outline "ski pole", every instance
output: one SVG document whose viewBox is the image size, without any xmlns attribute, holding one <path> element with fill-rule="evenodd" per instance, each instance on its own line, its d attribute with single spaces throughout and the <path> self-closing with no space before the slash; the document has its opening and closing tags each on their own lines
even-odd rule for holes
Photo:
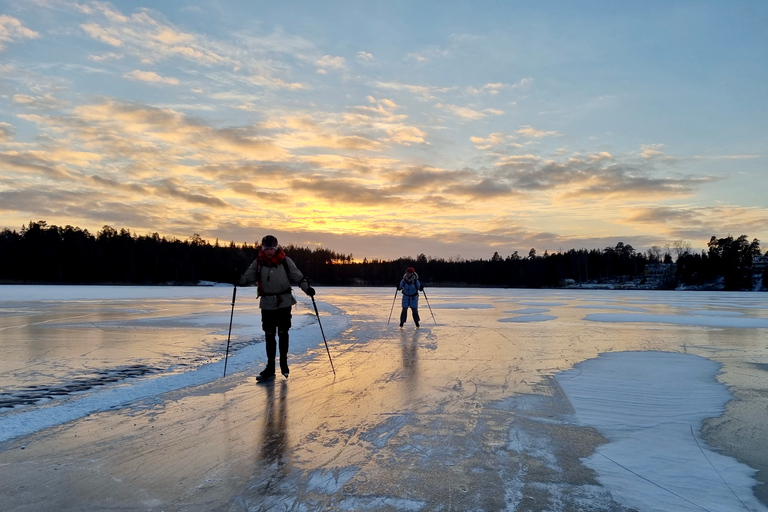
<svg viewBox="0 0 768 512">
<path fill-rule="evenodd" d="M 433 318 L 433 322 L 434 320 L 436 325 L 437 323 L 433 313 L 430 305 L 426 294 L 422 286 L 422 290 L 421 290 L 424 295 L 425 299 L 427 303 Z"/>
<path fill-rule="evenodd" d="M 315 301 L 314 296 L 311 296 L 312 301 L 316 314 L 320 328 L 323 339 L 325 344 L 329 359 L 334 375 L 336 375 L 335 369 L 332 360 L 327 342 L 322 326 L 320 319 L 319 312 Z M 307 280 L 308 286 L 309 284 L 309 280 Z"/>
<path fill-rule="evenodd" d="M 236 294 L 237 285 L 235 285 L 233 290 L 232 305 L 231 315 L 230 319 L 229 332 L 228 336 L 227 343 L 225 358 L 224 377 L 226 377 L 226 372 L 228 359 L 228 355 L 230 344 L 230 340 L 232 327 L 232 323 L 234 310 Z"/>
<path fill-rule="evenodd" d="M 388 325 L 389 325 L 393 311 L 394 306 L 398 290 L 399 289 L 396 289 L 395 294 L 393 298 L 393 301 L 392 306 L 387 324 Z"/>
</svg>

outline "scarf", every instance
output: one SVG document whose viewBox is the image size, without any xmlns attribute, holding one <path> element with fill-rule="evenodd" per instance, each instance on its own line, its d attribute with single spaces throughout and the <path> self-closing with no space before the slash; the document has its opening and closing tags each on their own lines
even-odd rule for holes
<svg viewBox="0 0 768 512">
<path fill-rule="evenodd" d="M 278 248 L 272 258 L 268 258 L 262 249 L 257 256 L 258 263 L 263 266 L 277 266 L 285 259 L 286 255 L 282 248 Z"/>
<path fill-rule="evenodd" d="M 410 284 L 414 284 L 415 282 L 418 278 L 418 274 L 414 272 L 412 276 L 409 278 L 406 273 L 403 277 L 404 282 Z"/>
</svg>

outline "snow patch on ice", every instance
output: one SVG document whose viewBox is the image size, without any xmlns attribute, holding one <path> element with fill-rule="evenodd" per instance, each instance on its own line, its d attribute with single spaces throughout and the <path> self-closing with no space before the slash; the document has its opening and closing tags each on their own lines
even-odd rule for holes
<svg viewBox="0 0 768 512">
<path fill-rule="evenodd" d="M 533 314 L 546 313 L 550 311 L 550 309 L 544 308 L 523 308 L 525 309 L 513 310 L 503 312 L 506 314 Z"/>
<path fill-rule="evenodd" d="M 659 352 L 625 352 L 603 354 L 596 358 L 581 362 L 571 369 L 555 376 L 574 409 L 576 422 L 582 426 L 594 427 L 611 442 L 600 447 L 584 462 L 599 474 L 599 481 L 613 493 L 617 502 L 641 511 L 662 510 L 671 512 L 696 510 L 741 511 L 747 506 L 754 511 L 768 511 L 753 495 L 755 470 L 733 459 L 711 451 L 700 437 L 700 428 L 705 419 L 722 415 L 731 393 L 715 378 L 721 367 L 719 363 L 695 355 Z"/>
</svg>

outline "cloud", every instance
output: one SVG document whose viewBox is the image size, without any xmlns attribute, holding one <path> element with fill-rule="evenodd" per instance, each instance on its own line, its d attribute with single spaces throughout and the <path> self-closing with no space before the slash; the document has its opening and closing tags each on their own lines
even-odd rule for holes
<svg viewBox="0 0 768 512">
<path fill-rule="evenodd" d="M 325 169 L 347 171 L 361 175 L 368 175 L 374 173 L 380 173 L 398 165 L 400 161 L 395 158 L 369 157 L 367 156 L 347 156 L 335 154 L 316 154 L 314 155 L 303 156 L 303 160 L 315 167 Z"/>
<path fill-rule="evenodd" d="M 369 94 L 366 99 L 372 104 L 376 104 L 375 106 L 367 105 L 357 105 L 350 108 L 350 110 L 353 114 L 349 115 L 345 115 L 345 120 L 348 124 L 352 125 L 360 123 L 381 122 L 399 122 L 408 119 L 406 115 L 395 114 L 395 111 L 401 107 L 389 99 L 384 99 L 378 100 Z M 369 118 L 376 118 L 374 122 Z"/>
<path fill-rule="evenodd" d="M 387 178 L 391 181 L 393 191 L 404 193 L 406 192 L 415 193 L 427 193 L 431 194 L 453 186 L 459 188 L 475 178 L 476 172 L 469 170 L 462 170 L 454 171 L 425 166 L 420 166 L 394 171 L 387 174 Z"/>
<path fill-rule="evenodd" d="M 660 150 L 664 147 L 664 144 L 650 144 L 648 145 L 643 145 L 641 154 L 642 158 L 647 159 L 651 159 L 660 157 L 665 154 Z"/>
<path fill-rule="evenodd" d="M 426 86 L 409 84 L 405 84 L 397 82 L 385 82 L 377 81 L 373 83 L 374 87 L 382 89 L 408 92 L 416 96 L 418 96 L 423 100 L 430 100 L 435 99 L 433 88 Z"/>
<path fill-rule="evenodd" d="M 467 107 L 463 107 L 455 105 L 438 103 L 435 107 L 447 110 L 460 118 L 471 120 L 476 120 L 484 118 L 490 115 L 502 115 L 505 113 L 500 110 L 490 108 L 480 111 Z"/>
<path fill-rule="evenodd" d="M 487 200 L 493 198 L 508 197 L 520 195 L 520 192 L 516 191 L 510 184 L 496 179 L 488 178 L 484 178 L 470 184 L 465 184 L 458 186 L 449 187 L 445 190 L 453 195 L 469 197 L 475 199 Z"/>
<path fill-rule="evenodd" d="M 0 142 L 7 142 L 13 139 L 16 132 L 16 130 L 14 126 L 8 123 L 0 121 Z"/>
<path fill-rule="evenodd" d="M 542 138 L 551 136 L 558 137 L 563 136 L 559 132 L 553 131 L 546 131 L 538 130 L 528 125 L 525 125 L 510 134 L 505 134 L 501 132 L 494 132 L 485 137 L 472 136 L 470 139 L 477 149 L 485 150 L 504 145 L 511 148 L 518 148 L 523 146 L 513 141 L 521 138 L 534 139 Z"/>
<path fill-rule="evenodd" d="M 263 125 L 276 132 L 275 137 L 276 143 L 285 148 L 318 148 L 348 150 L 381 151 L 384 145 L 374 138 L 361 133 L 347 134 L 343 133 L 348 124 L 348 116 L 323 118 L 323 114 L 316 114 L 320 121 L 316 121 L 312 116 L 292 116 L 273 119 Z"/>
<path fill-rule="evenodd" d="M 97 62 L 103 62 L 122 59 L 125 56 L 121 54 L 113 52 L 109 52 L 99 55 L 89 55 L 87 59 Z"/>
<path fill-rule="evenodd" d="M 563 135 L 555 131 L 546 131 L 538 130 L 530 126 L 526 125 L 519 129 L 514 132 L 515 134 L 525 138 L 541 138 L 551 136 L 561 136 Z"/>
<path fill-rule="evenodd" d="M 166 179 L 160 181 L 156 186 L 156 191 L 164 195 L 175 198 L 181 199 L 190 203 L 199 204 L 212 207 L 223 208 L 228 206 L 228 203 L 216 197 L 210 195 L 192 192 L 189 188 L 181 185 L 178 179 Z"/>
<path fill-rule="evenodd" d="M 127 183 L 95 175 L 89 177 L 87 178 L 99 187 L 104 187 L 115 190 L 120 190 L 142 195 L 147 195 L 151 193 L 150 189 L 144 186 L 134 183 Z"/>
<path fill-rule="evenodd" d="M 127 16 L 113 9 L 111 5 L 104 3 L 95 4 L 80 6 L 82 11 L 94 17 L 101 16 L 101 20 L 80 24 L 81 29 L 89 36 L 101 42 L 122 50 L 145 62 L 156 62 L 164 59 L 179 58 L 189 60 L 201 65 L 228 65 L 235 69 L 241 64 L 236 60 L 225 56 L 210 42 L 177 29 L 170 24 L 154 17 L 150 10 L 142 10 Z"/>
<path fill-rule="evenodd" d="M 337 56 L 335 57 L 328 55 L 324 55 L 322 58 L 318 59 L 315 63 L 318 68 L 317 73 L 324 74 L 328 72 L 328 70 L 341 70 L 345 68 L 345 58 Z"/>
<path fill-rule="evenodd" d="M 449 56 L 450 52 L 437 46 L 431 46 L 429 47 L 417 52 L 410 52 L 406 54 L 405 59 L 407 61 L 412 61 L 421 64 L 432 60 Z"/>
<path fill-rule="evenodd" d="M 470 137 L 470 141 L 474 144 L 477 149 L 486 150 L 503 144 L 509 147 L 522 147 L 522 145 L 511 141 L 515 138 L 513 135 L 506 135 L 500 132 L 495 132 L 490 134 L 486 138 L 474 136 Z"/>
<path fill-rule="evenodd" d="M 584 158 L 574 156 L 562 161 L 545 160 L 534 154 L 500 156 L 495 164 L 498 178 L 508 180 L 515 190 L 533 192 L 548 192 L 562 200 L 622 200 L 645 201 L 657 200 L 667 197 L 677 197 L 691 195 L 702 185 L 716 181 L 719 177 L 685 175 L 657 177 L 653 170 L 630 165 L 624 162 L 618 163 L 613 155 L 603 151 Z"/>
<path fill-rule="evenodd" d="M 351 179 L 341 179 L 327 178 L 320 176 L 307 177 L 290 181 L 290 187 L 295 190 L 301 190 L 326 200 L 333 204 L 354 204 L 369 207 L 379 205 L 397 205 L 402 203 L 401 199 L 392 195 L 385 190 L 375 184 L 368 186 L 361 182 Z"/>
<path fill-rule="evenodd" d="M 427 134 L 423 131 L 413 126 L 394 126 L 387 129 L 387 134 L 390 140 L 396 143 L 405 145 L 418 144 L 425 144 L 426 142 L 425 138 Z"/>
<path fill-rule="evenodd" d="M 359 60 L 363 62 L 371 62 L 375 60 L 373 55 L 370 53 L 363 51 L 358 51 L 356 55 L 358 59 Z"/>
<path fill-rule="evenodd" d="M 87 24 L 80 25 L 84 32 L 93 38 L 111 46 L 120 47 L 123 43 L 121 39 L 113 35 L 109 31 L 94 23 L 87 23 Z"/>
<path fill-rule="evenodd" d="M 660 206 L 625 208 L 622 222 L 656 232 L 661 235 L 679 239 L 707 240 L 712 236 L 725 236 L 729 234 L 735 236 L 764 232 L 768 226 L 768 208 L 725 205 L 718 205 L 705 207 L 689 205 L 658 205 Z"/>
<path fill-rule="evenodd" d="M 0 15 L 0 51 L 5 50 L 6 44 L 16 42 L 25 39 L 32 39 L 39 38 L 40 34 L 30 29 L 23 26 L 22 22 L 18 19 L 8 15 Z"/>
<path fill-rule="evenodd" d="M 245 78 L 247 82 L 255 85 L 267 87 L 275 89 L 296 90 L 307 89 L 306 85 L 300 82 L 289 82 L 273 76 L 267 75 L 256 75 Z"/>
<path fill-rule="evenodd" d="M 505 89 L 515 89 L 527 87 L 531 85 L 534 81 L 532 77 L 527 77 L 522 79 L 518 83 L 509 84 L 500 82 L 488 83 L 483 86 L 483 90 L 487 92 L 492 95 L 496 95 L 500 92 Z"/>
<path fill-rule="evenodd" d="M 3 165 L 6 173 L 33 174 L 43 176 L 57 180 L 71 181 L 76 179 L 79 174 L 78 168 L 96 163 L 102 159 L 101 155 L 78 151 L 53 145 L 44 149 L 22 150 L 9 150 L 0 152 L 0 161 Z"/>
<path fill-rule="evenodd" d="M 171 85 L 178 85 L 180 80 L 170 77 L 164 77 L 154 72 L 135 70 L 124 75 L 124 77 L 129 79 L 153 83 L 161 83 Z"/>
</svg>

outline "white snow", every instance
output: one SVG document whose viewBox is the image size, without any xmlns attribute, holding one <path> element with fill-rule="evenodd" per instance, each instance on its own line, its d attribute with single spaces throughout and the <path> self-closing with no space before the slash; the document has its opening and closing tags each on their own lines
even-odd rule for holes
<svg viewBox="0 0 768 512">
<path fill-rule="evenodd" d="M 734 460 L 711 451 L 698 435 L 703 420 L 721 415 L 731 396 L 725 386 L 715 379 L 721 365 L 702 357 L 686 354 L 658 352 L 623 352 L 605 354 L 578 364 L 572 369 L 555 376 L 574 408 L 578 425 L 594 427 L 610 440 L 584 462 L 598 473 L 600 482 L 614 494 L 614 499 L 626 506 L 646 511 L 661 510 L 671 512 L 701 510 L 724 512 L 746 510 L 765 511 L 766 507 L 755 499 L 752 492 L 754 470 Z"/>
</svg>

